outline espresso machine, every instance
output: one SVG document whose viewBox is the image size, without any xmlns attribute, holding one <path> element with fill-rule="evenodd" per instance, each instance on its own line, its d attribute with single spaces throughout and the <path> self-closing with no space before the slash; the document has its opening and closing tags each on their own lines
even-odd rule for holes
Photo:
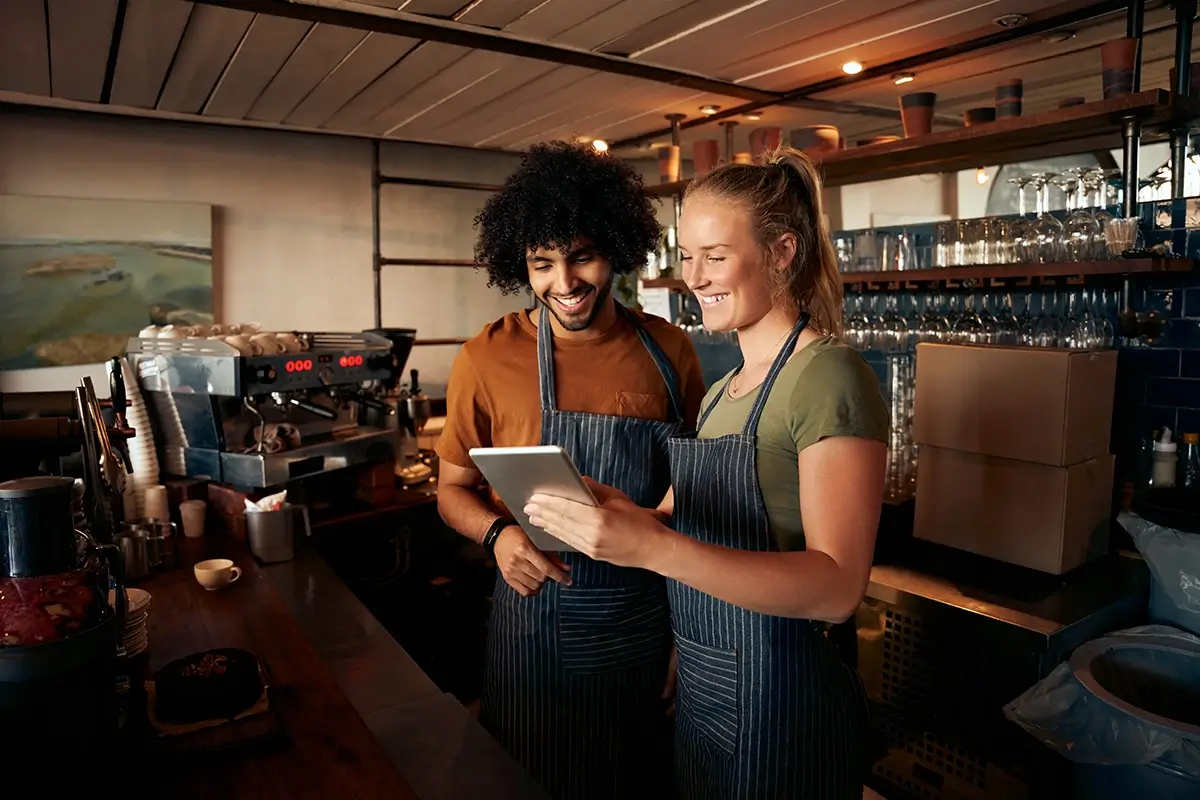
<svg viewBox="0 0 1200 800">
<path fill-rule="evenodd" d="M 376 332 L 354 333 L 295 333 L 300 350 L 280 354 L 246 355 L 221 339 L 132 338 L 125 352 L 141 387 L 155 432 L 160 464 L 171 475 L 214 480 L 245 491 L 286 484 L 293 480 L 359 464 L 395 460 L 399 442 L 396 408 L 388 402 L 388 387 L 394 384 L 398 370 L 392 341 Z"/>
</svg>

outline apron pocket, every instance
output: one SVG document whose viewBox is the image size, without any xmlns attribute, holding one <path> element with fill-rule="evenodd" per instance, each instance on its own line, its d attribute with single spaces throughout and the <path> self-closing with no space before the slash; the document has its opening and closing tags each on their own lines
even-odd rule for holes
<svg viewBox="0 0 1200 800">
<path fill-rule="evenodd" d="M 664 586 L 656 585 L 647 586 L 572 588 L 560 591 L 558 636 L 561 661 L 566 671 L 577 673 L 605 673 L 661 660 L 665 674 L 671 631 Z"/>
<path fill-rule="evenodd" d="M 736 753 L 740 735 L 740 675 L 738 652 L 711 647 L 675 634 L 678 653 L 678 709 L 681 722 L 686 722 L 695 728 L 720 749 L 730 754 Z"/>
</svg>

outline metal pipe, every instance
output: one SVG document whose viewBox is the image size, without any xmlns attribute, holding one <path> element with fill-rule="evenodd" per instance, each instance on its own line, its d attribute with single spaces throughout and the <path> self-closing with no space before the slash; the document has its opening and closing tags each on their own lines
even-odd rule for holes
<svg viewBox="0 0 1200 800">
<path fill-rule="evenodd" d="M 673 196 L 672 209 L 673 207 L 674 237 L 673 260 L 679 264 L 679 252 L 678 237 L 682 208 L 682 193 L 676 192 Z M 681 148 L 680 123 L 687 115 L 677 113 L 665 115 L 671 126 L 671 137 L 672 145 L 677 148 Z M 682 164 L 682 156 L 680 152 L 680 164 Z"/>
<path fill-rule="evenodd" d="M 1175 72 L 1175 80 L 1172 89 L 1177 97 L 1186 98 L 1191 95 L 1190 76 L 1190 55 L 1197 5 L 1197 0 L 1178 0 L 1175 5 L 1176 25 L 1175 56 L 1174 62 Z M 1170 137 L 1172 193 L 1173 198 L 1181 198 L 1185 196 L 1187 153 L 1189 141 L 1189 128 L 1185 125 L 1180 125 L 1171 131 Z"/>
<path fill-rule="evenodd" d="M 1142 43 L 1144 28 L 1144 0 L 1129 0 L 1126 12 L 1126 37 L 1138 40 L 1137 54 L 1135 58 L 1132 91 L 1136 93 L 1140 91 L 1140 84 L 1142 68 Z"/>
<path fill-rule="evenodd" d="M 380 142 L 376 139 L 372 144 L 372 234 L 373 256 L 374 316 L 374 328 L 378 329 L 382 328 L 382 290 L 381 279 L 382 267 L 381 242 L 381 215 L 380 196 L 381 182 L 380 159 Z"/>
<path fill-rule="evenodd" d="M 724 136 L 725 163 L 733 163 L 734 158 L 735 138 L 735 128 L 740 124 L 736 121 L 729 120 L 718 123 L 725 129 Z"/>
</svg>

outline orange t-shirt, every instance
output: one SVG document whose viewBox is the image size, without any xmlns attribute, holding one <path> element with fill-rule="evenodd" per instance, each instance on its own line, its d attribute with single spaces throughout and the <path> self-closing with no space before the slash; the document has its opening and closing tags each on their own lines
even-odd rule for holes
<svg viewBox="0 0 1200 800">
<path fill-rule="evenodd" d="M 471 467 L 468 451 L 474 447 L 505 447 L 540 445 L 541 427 L 537 355 L 537 329 L 526 310 L 509 314 L 490 324 L 464 345 L 454 364 L 447 387 L 447 416 L 436 450 L 440 458 L 458 467 Z M 557 408 L 561 410 L 661 420 L 668 419 L 670 408 L 668 390 L 652 358 L 629 321 L 619 315 L 613 326 L 599 336 L 585 340 L 554 339 Z M 634 311 L 639 320 L 675 367 L 684 403 L 685 429 L 693 428 L 706 389 L 693 343 L 682 330 L 662 319 Z"/>
</svg>

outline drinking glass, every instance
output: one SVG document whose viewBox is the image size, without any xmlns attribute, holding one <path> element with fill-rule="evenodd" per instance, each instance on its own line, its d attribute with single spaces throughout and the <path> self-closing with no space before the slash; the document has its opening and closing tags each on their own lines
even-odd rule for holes
<svg viewBox="0 0 1200 800">
<path fill-rule="evenodd" d="M 1049 206 L 1049 191 L 1050 183 L 1058 174 L 1046 172 L 1033 175 L 1038 201 L 1037 217 L 1034 224 L 1036 247 L 1036 262 L 1041 263 L 1056 263 L 1062 261 L 1064 231 L 1062 222 L 1051 214 Z"/>
<path fill-rule="evenodd" d="M 965 300 L 965 308 L 963 312 L 957 319 L 953 327 L 954 339 L 958 344 L 986 344 L 983 324 L 979 315 L 974 310 L 974 296 L 967 296 Z"/>
<path fill-rule="evenodd" d="M 1015 346 L 1020 344 L 1020 325 L 1013 311 L 1011 294 L 1004 294 L 1000 306 L 995 316 L 996 328 L 996 344 L 1008 346 Z"/>
<path fill-rule="evenodd" d="M 1037 260 L 1031 256 L 1034 239 L 1033 221 L 1027 216 L 1026 187 L 1031 183 L 1032 177 L 1025 175 L 1010 177 L 1008 181 L 1017 187 L 1019 216 L 1009 224 L 1008 231 L 1010 262 L 1015 263 L 1029 262 Z"/>
<path fill-rule="evenodd" d="M 1057 311 L 1058 300 L 1056 291 L 1047 296 L 1043 294 L 1042 299 L 1041 311 L 1037 318 L 1033 338 L 1035 347 L 1050 348 L 1058 347 L 1060 342 L 1060 332 Z"/>
<path fill-rule="evenodd" d="M 1101 225 L 1087 206 L 1083 176 L 1090 171 L 1086 168 L 1074 168 L 1067 171 L 1068 175 L 1060 184 L 1067 194 L 1069 213 L 1063 226 L 1063 233 L 1067 259 L 1073 261 L 1086 261 L 1096 258 L 1095 247 L 1102 235 Z"/>
</svg>

